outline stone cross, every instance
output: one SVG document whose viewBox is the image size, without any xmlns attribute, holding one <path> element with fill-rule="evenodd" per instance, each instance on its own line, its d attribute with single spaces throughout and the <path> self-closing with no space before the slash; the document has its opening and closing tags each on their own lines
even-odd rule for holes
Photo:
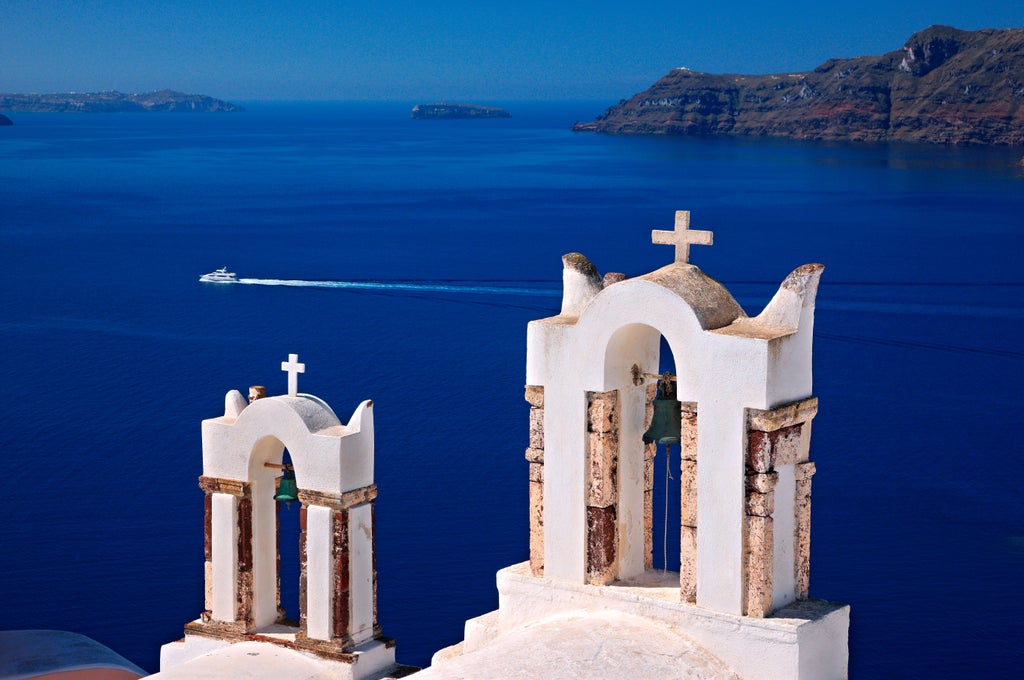
<svg viewBox="0 0 1024 680">
<path fill-rule="evenodd" d="M 288 396 L 292 397 L 297 396 L 297 373 L 305 373 L 305 364 L 299 363 L 297 354 L 289 354 L 287 362 L 281 362 L 281 370 L 288 373 Z"/>
<path fill-rule="evenodd" d="M 701 230 L 689 230 L 690 218 L 690 211 L 676 211 L 674 231 L 658 230 L 652 230 L 652 240 L 653 244 L 675 245 L 675 263 L 688 263 L 690 245 L 712 245 L 714 232 Z"/>
</svg>

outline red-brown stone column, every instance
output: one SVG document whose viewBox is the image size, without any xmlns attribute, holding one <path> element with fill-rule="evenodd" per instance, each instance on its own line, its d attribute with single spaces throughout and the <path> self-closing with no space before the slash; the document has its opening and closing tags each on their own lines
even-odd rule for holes
<svg viewBox="0 0 1024 680">
<path fill-rule="evenodd" d="M 745 614 L 752 617 L 764 617 L 771 611 L 773 595 L 774 563 L 774 536 L 773 529 L 774 499 L 774 489 L 778 481 L 778 473 L 755 473 L 746 475 L 746 514 L 745 579 L 746 591 Z"/>
<path fill-rule="evenodd" d="M 375 509 L 374 500 L 377 494 L 376 484 L 358 489 L 340 494 L 299 490 L 299 499 L 303 504 L 304 514 L 307 506 L 316 506 L 330 509 L 330 555 L 332 580 L 330 609 L 331 617 L 329 642 L 309 638 L 305 612 L 308 605 L 306 534 L 305 513 L 302 517 L 300 536 L 300 605 L 303 612 L 300 621 L 300 633 L 297 637 L 298 645 L 320 650 L 326 645 L 335 649 L 348 650 L 357 643 L 353 639 L 352 586 L 352 523 L 349 512 L 358 506 L 369 504 L 370 517 L 372 612 L 373 636 L 380 636 L 380 630 L 377 621 L 377 594 L 375 536 Z"/>
<path fill-rule="evenodd" d="M 253 569 L 252 522 L 252 503 L 251 498 L 239 498 L 237 509 L 238 533 L 238 573 L 236 622 L 242 625 L 246 632 L 251 632 L 254 623 L 252 612 L 254 589 Z"/>
<path fill-rule="evenodd" d="M 344 640 L 350 635 L 350 597 L 351 593 L 350 572 L 349 519 L 347 510 L 339 510 L 334 512 L 333 521 L 333 546 L 332 553 L 334 578 L 333 599 L 333 623 L 332 638 Z"/>
<path fill-rule="evenodd" d="M 252 484 L 243 481 L 199 476 L 199 486 L 204 492 L 204 562 L 206 582 L 205 609 L 201 617 L 204 622 L 210 622 L 212 606 L 213 576 L 213 495 L 218 493 L 236 496 L 237 500 L 234 520 L 237 524 L 237 572 L 234 622 L 229 626 L 219 625 L 226 630 L 232 629 L 238 632 L 250 632 L 253 626 L 252 611 L 253 594 L 252 549 Z"/>
<path fill-rule="evenodd" d="M 603 585 L 613 582 L 618 574 L 617 552 L 618 548 L 617 515 L 618 487 L 619 437 L 618 390 L 605 392 L 588 392 L 588 432 L 586 498 L 587 536 L 587 583 Z"/>
</svg>

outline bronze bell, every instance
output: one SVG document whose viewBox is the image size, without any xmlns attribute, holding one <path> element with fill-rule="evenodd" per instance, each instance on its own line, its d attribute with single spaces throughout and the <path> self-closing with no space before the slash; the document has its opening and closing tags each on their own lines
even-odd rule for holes
<svg viewBox="0 0 1024 680">
<path fill-rule="evenodd" d="M 647 443 L 668 444 L 679 443 L 681 439 L 681 403 L 675 399 L 670 379 L 660 379 L 658 385 L 657 395 L 653 401 L 653 415 L 651 425 L 643 435 L 643 441 Z"/>
<path fill-rule="evenodd" d="M 290 503 L 297 500 L 298 489 L 294 471 L 286 468 L 283 473 L 283 476 L 280 478 L 277 492 L 274 497 L 274 501 L 286 502 L 286 507 L 290 507 Z"/>
</svg>

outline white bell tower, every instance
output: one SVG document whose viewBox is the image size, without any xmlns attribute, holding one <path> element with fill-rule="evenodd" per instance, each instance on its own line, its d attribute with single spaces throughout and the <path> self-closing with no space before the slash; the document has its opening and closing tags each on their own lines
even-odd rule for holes
<svg viewBox="0 0 1024 680">
<path fill-rule="evenodd" d="M 202 422 L 203 473 L 198 482 L 205 495 L 205 523 L 204 534 L 206 601 L 202 616 L 186 625 L 184 641 L 164 646 L 161 657 L 162 672 L 218 648 L 240 642 L 264 642 L 320 657 L 333 666 L 338 676 L 357 680 L 378 674 L 394 666 L 394 641 L 384 638 L 376 619 L 376 568 L 374 546 L 374 437 L 372 401 L 361 402 L 345 425 L 322 399 L 297 392 L 297 378 L 306 368 L 293 353 L 280 367 L 288 374 L 288 394 L 262 398 L 260 388 L 251 389 L 252 403 L 247 403 L 237 390 L 226 394 L 224 415 Z M 275 495 L 283 467 L 294 475 L 301 514 L 299 543 L 300 599 L 296 626 L 280 607 L 278 511 Z M 286 448 L 293 464 L 282 463 Z"/>
</svg>

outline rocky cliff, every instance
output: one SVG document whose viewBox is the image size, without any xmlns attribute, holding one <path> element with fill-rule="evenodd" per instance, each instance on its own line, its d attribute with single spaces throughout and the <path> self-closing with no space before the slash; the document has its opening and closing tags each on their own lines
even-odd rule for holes
<svg viewBox="0 0 1024 680">
<path fill-rule="evenodd" d="M 727 135 L 770 136 L 823 140 L 898 140 L 946 143 L 1024 144 L 1024 29 L 993 29 L 966 31 L 935 25 L 913 35 L 901 49 L 879 56 L 830 60 L 810 72 L 767 75 L 716 75 L 675 68 L 647 90 L 612 107 L 592 122 L 574 125 L 574 130 L 624 134 Z"/>
<path fill-rule="evenodd" d="M 241 107 L 208 96 L 188 94 L 169 90 L 138 94 L 127 94 L 114 91 L 95 93 L 25 94 L 0 94 L 0 111 L 21 112 L 142 112 L 146 111 L 201 112 L 242 111 Z"/>
</svg>

